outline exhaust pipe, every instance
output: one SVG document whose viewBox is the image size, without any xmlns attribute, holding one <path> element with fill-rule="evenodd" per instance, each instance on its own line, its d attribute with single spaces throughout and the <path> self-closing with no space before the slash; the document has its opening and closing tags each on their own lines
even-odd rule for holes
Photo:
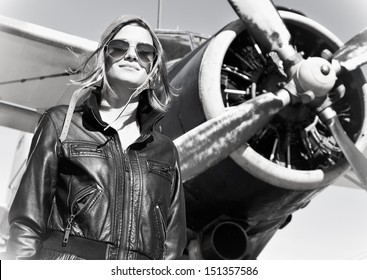
<svg viewBox="0 0 367 280">
<path fill-rule="evenodd" d="M 201 240 L 200 250 L 202 255 L 204 259 L 220 259 L 225 260 L 244 259 L 246 255 L 248 246 L 248 238 L 245 229 L 239 224 L 235 222 L 231 221 L 224 221 L 211 226 L 206 230 L 204 230 Z"/>
</svg>

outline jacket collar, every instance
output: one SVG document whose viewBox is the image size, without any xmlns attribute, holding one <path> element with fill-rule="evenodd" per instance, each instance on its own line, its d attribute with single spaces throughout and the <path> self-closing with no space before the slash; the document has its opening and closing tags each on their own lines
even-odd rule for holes
<svg viewBox="0 0 367 280">
<path fill-rule="evenodd" d="M 146 92 L 145 91 L 141 93 L 138 107 L 137 116 L 137 120 L 141 129 L 141 134 L 144 135 L 150 134 L 153 130 L 155 125 L 164 115 L 164 114 L 156 111 L 149 105 Z M 98 130 L 103 131 L 109 125 L 102 120 L 99 110 L 99 106 L 100 102 L 99 94 L 92 90 L 92 92 L 86 101 L 84 102 L 83 107 L 87 120 L 91 122 Z M 108 128 L 107 130 L 114 129 L 112 128 Z"/>
</svg>

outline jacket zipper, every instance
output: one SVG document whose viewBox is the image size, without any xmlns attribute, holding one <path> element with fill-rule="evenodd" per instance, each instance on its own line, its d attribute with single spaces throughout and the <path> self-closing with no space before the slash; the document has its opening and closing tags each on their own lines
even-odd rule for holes
<svg viewBox="0 0 367 280">
<path fill-rule="evenodd" d="M 164 255 L 165 251 L 166 230 L 166 224 L 165 224 L 161 208 L 159 204 L 156 204 L 155 207 L 155 213 L 157 221 L 155 222 L 159 224 L 157 224 L 156 229 L 158 237 L 158 243 L 160 247 L 159 250 L 158 257 L 156 258 L 160 258 L 162 257 L 160 254 Z"/>
<path fill-rule="evenodd" d="M 83 207 L 76 212 L 78 213 L 74 213 L 74 208 L 75 204 L 87 195 L 90 194 L 91 196 L 94 192 L 99 191 L 92 188 L 87 188 L 83 190 L 82 190 L 78 193 L 77 193 L 76 197 L 70 206 L 71 208 L 71 213 L 67 220 L 67 223 L 65 228 L 64 229 L 64 234 L 63 238 L 62 245 L 64 248 L 66 246 L 69 240 L 70 235 L 74 218 L 85 208 L 85 205 L 87 205 L 91 198 L 87 200 L 87 201 Z"/>
<path fill-rule="evenodd" d="M 162 210 L 159 204 L 157 204 L 156 207 L 158 211 L 158 213 L 160 220 L 162 228 L 163 238 L 164 239 L 163 242 L 163 244 L 166 238 L 166 225 L 164 221 Z"/>
<path fill-rule="evenodd" d="M 133 219 L 134 215 L 132 210 L 131 207 L 131 202 L 133 198 L 132 194 L 133 190 L 132 185 L 134 184 L 133 179 L 134 181 L 134 176 L 132 176 L 130 171 L 131 169 L 130 163 L 129 156 L 130 145 L 124 152 L 125 158 L 124 156 L 125 172 L 126 176 L 125 177 L 125 209 L 127 209 L 126 214 L 126 218 L 128 222 L 126 229 L 126 234 L 124 234 L 125 240 L 123 241 L 127 244 L 129 244 L 127 253 L 125 259 L 133 259 L 133 255 L 130 249 L 133 238 L 131 238 L 131 228 L 134 221 Z"/>
<path fill-rule="evenodd" d="M 124 197 L 123 193 L 126 188 L 126 174 L 125 153 L 122 148 L 119 137 L 117 132 L 114 136 L 114 141 L 118 156 L 119 157 L 115 158 L 118 168 L 115 170 L 124 170 L 124 175 L 122 180 L 117 171 L 115 175 L 117 184 L 116 185 L 117 189 L 116 190 L 115 204 L 114 206 L 115 212 L 114 214 L 115 218 L 115 224 L 116 230 L 113 230 L 114 238 L 115 242 L 117 249 L 117 253 L 116 257 L 118 257 L 120 253 L 122 241 L 121 243 L 121 236 L 123 236 L 122 231 L 123 219 L 124 221 L 123 213 L 125 213 L 124 209 L 125 205 Z M 119 208 L 119 202 L 121 202 L 121 208 Z"/>
<path fill-rule="evenodd" d="M 73 147 L 74 150 L 78 152 L 90 152 L 102 154 L 104 152 L 97 147 L 99 146 L 94 147 L 96 148 L 90 147 Z"/>
<path fill-rule="evenodd" d="M 122 201 L 121 212 L 122 213 L 118 213 L 118 204 L 115 198 L 115 217 L 116 215 L 115 223 L 117 227 L 117 231 L 113 231 L 117 236 L 113 237 L 116 241 L 117 247 L 117 255 L 120 255 L 122 241 L 121 238 L 123 236 L 127 239 L 129 232 L 129 227 L 127 226 L 126 230 L 126 234 L 122 234 L 122 227 L 124 219 L 123 213 L 127 213 L 128 215 L 129 211 L 123 211 L 130 206 L 129 205 L 127 200 L 129 196 L 124 195 L 124 191 L 126 192 L 128 189 L 128 177 L 130 173 L 130 169 L 129 165 L 128 154 L 131 146 L 136 143 L 140 143 L 145 141 L 152 133 L 145 134 L 138 138 L 135 142 L 128 146 L 126 150 L 123 151 L 119 138 L 117 131 L 114 135 L 114 141 L 119 155 L 121 155 L 120 159 L 116 160 L 122 168 L 116 170 L 124 170 L 124 177 L 122 183 L 120 177 L 121 176 L 116 175 L 118 184 L 118 190 L 121 190 L 120 200 L 118 195 L 117 200 Z M 127 255 L 122 256 L 122 259 L 126 259 L 129 253 L 127 251 Z M 125 215 L 126 219 L 129 217 Z"/>
<path fill-rule="evenodd" d="M 69 240 L 69 238 L 72 226 L 73 219 L 75 218 L 75 215 L 71 215 L 68 219 L 67 224 L 64 230 L 64 234 L 62 244 L 63 248 L 64 247 L 66 246 Z"/>
</svg>

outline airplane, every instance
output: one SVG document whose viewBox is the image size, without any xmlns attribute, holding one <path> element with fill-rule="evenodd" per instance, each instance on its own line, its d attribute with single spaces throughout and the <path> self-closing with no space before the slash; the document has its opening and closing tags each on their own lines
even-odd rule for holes
<svg viewBox="0 0 367 280">
<path fill-rule="evenodd" d="M 358 149 L 363 150 L 366 146 L 366 121 L 365 78 L 359 67 L 365 62 L 365 31 L 345 45 L 324 27 L 298 12 L 280 7 L 276 10 L 270 1 L 257 1 L 239 0 L 229 2 L 240 17 L 210 37 L 190 32 L 156 30 L 169 58 L 168 67 L 171 84 L 180 91 L 165 119 L 159 125 L 159 129 L 175 141 L 180 154 L 186 201 L 188 233 L 189 240 L 185 254 L 191 259 L 256 259 L 277 231 L 289 223 L 294 212 L 307 206 L 310 201 L 353 166 L 362 187 L 366 187 L 362 167 L 366 162 L 346 135 L 350 137 Z M 67 84 L 70 77 L 64 70 L 79 66 L 72 53 L 90 53 L 98 43 L 1 16 L 1 54 L 4 65 L 18 65 L 22 62 L 22 68 L 1 70 L 0 125 L 32 133 L 41 114 L 51 106 L 68 103 L 75 88 Z M 306 103 L 287 104 L 280 103 L 274 94 L 293 84 L 288 81 L 295 81 L 297 96 Z M 14 192 L 25 165 L 23 160 L 13 184 Z M 311 98 L 316 102 L 317 107 L 306 104 Z"/>
</svg>

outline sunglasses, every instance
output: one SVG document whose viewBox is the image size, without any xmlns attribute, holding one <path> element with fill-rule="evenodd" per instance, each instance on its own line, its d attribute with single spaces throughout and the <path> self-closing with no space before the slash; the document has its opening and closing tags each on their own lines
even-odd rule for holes
<svg viewBox="0 0 367 280">
<path fill-rule="evenodd" d="M 146 43 L 132 43 L 125 40 L 117 39 L 109 42 L 106 47 L 106 54 L 113 59 L 116 60 L 122 59 L 126 54 L 130 48 L 130 47 L 134 47 L 138 58 L 139 63 L 143 62 L 144 64 L 153 62 L 157 55 L 157 52 L 154 46 L 151 45 Z"/>
</svg>

